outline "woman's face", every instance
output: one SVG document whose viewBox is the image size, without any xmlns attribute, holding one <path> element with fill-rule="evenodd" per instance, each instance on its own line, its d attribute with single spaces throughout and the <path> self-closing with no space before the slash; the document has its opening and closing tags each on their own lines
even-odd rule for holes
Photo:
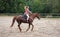
<svg viewBox="0 0 60 37">
<path fill-rule="evenodd" d="M 29 8 L 29 6 L 25 6 L 24 9 Z"/>
<path fill-rule="evenodd" d="M 29 8 L 29 6 L 26 6 L 26 8 Z"/>
</svg>

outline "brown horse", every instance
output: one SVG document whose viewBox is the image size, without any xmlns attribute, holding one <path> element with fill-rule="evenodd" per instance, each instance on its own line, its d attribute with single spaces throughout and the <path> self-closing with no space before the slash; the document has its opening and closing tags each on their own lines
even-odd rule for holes
<svg viewBox="0 0 60 37">
<path fill-rule="evenodd" d="M 22 15 L 20 16 L 15 16 L 13 19 L 11 26 L 12 27 L 15 21 L 16 20 L 18 24 L 18 27 L 21 33 L 22 30 L 20 26 L 22 24 L 20 23 L 28 23 L 29 24 L 29 26 L 27 30 L 26 30 L 27 32 L 30 28 L 30 25 L 32 25 L 32 27 L 31 32 L 33 30 L 34 26 L 32 23 L 35 17 L 38 17 L 36 18 L 40 19 L 39 15 L 40 16 L 38 13 L 33 13 L 35 14 L 31 14 L 29 19 L 28 22 L 26 21 L 28 20 L 24 19 Z"/>
</svg>

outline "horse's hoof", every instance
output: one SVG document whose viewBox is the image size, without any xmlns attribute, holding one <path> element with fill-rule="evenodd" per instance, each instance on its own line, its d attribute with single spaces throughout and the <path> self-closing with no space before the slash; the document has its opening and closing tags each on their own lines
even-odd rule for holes
<svg viewBox="0 0 60 37">
<path fill-rule="evenodd" d="M 35 32 L 33 30 L 30 32 Z"/>
<path fill-rule="evenodd" d="M 32 29 L 31 31 L 33 31 Z"/>
<path fill-rule="evenodd" d="M 20 32 L 22 32 L 21 29 Z"/>
<path fill-rule="evenodd" d="M 10 27 L 12 27 L 11 25 Z"/>
<path fill-rule="evenodd" d="M 28 30 L 24 31 L 27 32 L 27 31 Z"/>
<path fill-rule="evenodd" d="M 29 30 L 24 31 L 27 32 Z"/>
</svg>

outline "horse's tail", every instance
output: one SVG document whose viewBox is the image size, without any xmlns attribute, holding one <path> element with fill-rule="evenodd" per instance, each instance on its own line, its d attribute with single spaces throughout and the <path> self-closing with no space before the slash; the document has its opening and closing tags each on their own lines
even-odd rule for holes
<svg viewBox="0 0 60 37">
<path fill-rule="evenodd" d="M 12 21 L 12 23 L 10 27 L 13 27 L 14 23 L 16 19 L 16 16 L 15 16 Z"/>
</svg>

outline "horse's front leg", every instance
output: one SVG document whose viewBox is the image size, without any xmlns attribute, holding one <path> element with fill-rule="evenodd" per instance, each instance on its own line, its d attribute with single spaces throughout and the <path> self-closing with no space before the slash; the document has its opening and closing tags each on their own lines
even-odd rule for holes
<svg viewBox="0 0 60 37">
<path fill-rule="evenodd" d="M 20 23 L 19 22 L 18 27 L 21 33 L 22 30 L 20 26 L 22 24 Z"/>
<path fill-rule="evenodd" d="M 29 23 L 28 30 L 27 28 L 26 32 L 30 29 L 30 25 Z"/>
<path fill-rule="evenodd" d="M 34 26 L 31 22 L 32 27 L 31 31 L 33 31 Z"/>
</svg>

